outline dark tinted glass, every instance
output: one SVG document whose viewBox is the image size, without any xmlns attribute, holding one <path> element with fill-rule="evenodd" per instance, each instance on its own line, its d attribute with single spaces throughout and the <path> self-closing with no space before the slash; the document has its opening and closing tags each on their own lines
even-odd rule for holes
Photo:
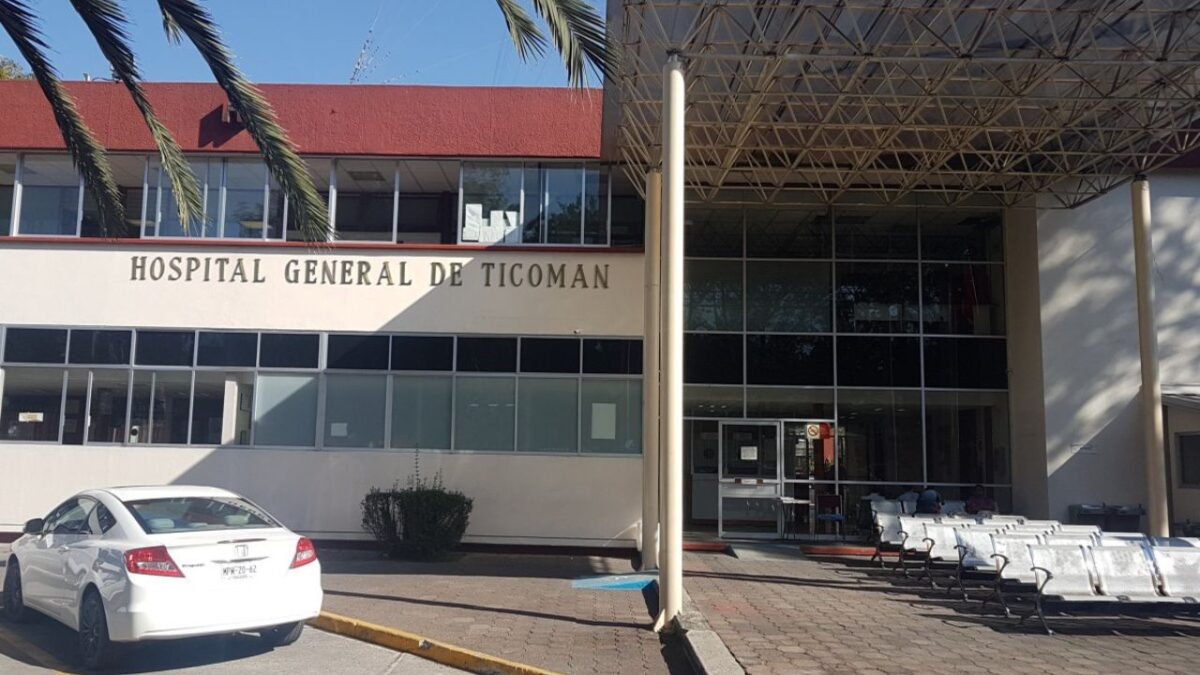
<svg viewBox="0 0 1200 675">
<path fill-rule="evenodd" d="M 714 384 L 742 384 L 742 336 L 721 334 L 686 334 L 684 340 L 684 382 Z"/>
<path fill-rule="evenodd" d="M 833 385 L 833 338 L 828 336 L 748 335 L 746 344 L 747 378 L 749 384 L 794 385 Z"/>
<path fill-rule="evenodd" d="M 241 333 L 201 332 L 198 339 L 197 360 L 198 365 L 209 366 L 232 366 L 253 367 L 256 363 L 258 337 L 256 333 Z"/>
<path fill-rule="evenodd" d="M 192 365 L 195 340 L 194 332 L 170 331 L 138 331 L 137 338 L 137 352 L 135 362 L 139 365 L 173 365 L 188 366 Z"/>
<path fill-rule="evenodd" d="M 522 338 L 520 366 L 522 372 L 565 373 L 578 373 L 580 369 L 580 343 L 578 339 L 538 338 Z"/>
<path fill-rule="evenodd" d="M 69 362 L 80 364 L 126 364 L 130 363 L 131 332 L 124 330 L 73 330 L 71 334 Z"/>
<path fill-rule="evenodd" d="M 643 348 L 641 340 L 603 339 L 583 339 L 583 373 L 641 374 L 643 366 Z"/>
<path fill-rule="evenodd" d="M 782 332 L 832 332 L 832 293 L 831 264 L 823 262 L 770 261 L 749 261 L 746 268 L 746 326 L 749 331 Z"/>
<path fill-rule="evenodd" d="M 1178 445 L 1179 449 L 1181 484 L 1191 487 L 1200 486 L 1200 435 L 1192 434 L 1178 435 Z"/>
<path fill-rule="evenodd" d="M 975 483 L 1007 483 L 1010 479 L 1009 435 L 1007 392 L 951 391 L 927 391 L 925 399 L 926 438 L 928 473 L 930 482 Z"/>
<path fill-rule="evenodd" d="M 919 342 L 918 338 L 872 337 L 839 336 L 838 341 L 838 385 L 845 386 L 913 387 L 920 386 L 920 365 Z"/>
<path fill-rule="evenodd" d="M 928 388 L 973 388 L 1002 389 L 1007 387 L 1006 340 L 989 338 L 962 339 L 948 338 L 926 338 L 925 343 L 925 381 Z"/>
<path fill-rule="evenodd" d="M 689 213 L 685 228 L 685 255 L 689 257 L 741 257 L 743 248 L 743 212 L 734 210 L 703 211 L 696 209 Z"/>
<path fill-rule="evenodd" d="M 314 368 L 318 366 L 319 342 L 319 334 L 263 333 L 261 339 L 260 365 L 264 367 L 287 368 Z"/>
<path fill-rule="evenodd" d="M 969 264 L 924 264 L 922 271 L 923 318 L 925 332 L 937 334 L 1005 335 L 1005 311 L 1003 267 L 999 265 Z"/>
<path fill-rule="evenodd" d="M 889 391 L 845 389 L 838 392 L 838 424 L 842 440 L 840 447 L 839 477 L 843 480 L 863 481 L 920 482 L 923 476 L 921 413 L 921 394 L 917 391 Z"/>
<path fill-rule="evenodd" d="M 965 213 L 961 212 L 941 213 L 928 211 L 921 214 L 921 243 L 923 260 L 999 261 L 1003 259 L 1003 244 L 1002 217 L 1000 213 Z"/>
<path fill-rule="evenodd" d="M 448 371 L 453 369 L 453 337 L 445 337 L 393 336 L 391 368 L 395 370 L 427 370 Z"/>
<path fill-rule="evenodd" d="M 390 338 L 385 335 L 344 335 L 330 334 L 328 341 L 327 368 L 382 370 L 387 370 L 390 350 Z"/>
<path fill-rule="evenodd" d="M 515 372 L 517 363 L 517 340 L 512 338 L 474 337 L 459 337 L 458 342 L 457 365 L 459 371 L 478 372 Z"/>
<path fill-rule="evenodd" d="M 794 211 L 765 209 L 748 211 L 746 221 L 746 236 L 747 258 L 827 258 L 831 256 L 831 219 L 826 211 Z"/>
<path fill-rule="evenodd" d="M 837 326 L 839 331 L 855 333 L 917 333 L 919 318 L 918 293 L 918 273 L 916 264 L 884 263 L 839 263 L 836 268 L 837 290 Z"/>
<path fill-rule="evenodd" d="M 873 259 L 903 259 L 916 260 L 918 247 L 916 215 L 915 211 L 871 211 L 848 210 L 834 212 L 836 252 L 838 258 Z"/>
<path fill-rule="evenodd" d="M 48 363 L 64 363 L 66 354 L 67 330 L 43 329 L 8 328 L 5 340 L 5 360 L 9 362 Z"/>
</svg>

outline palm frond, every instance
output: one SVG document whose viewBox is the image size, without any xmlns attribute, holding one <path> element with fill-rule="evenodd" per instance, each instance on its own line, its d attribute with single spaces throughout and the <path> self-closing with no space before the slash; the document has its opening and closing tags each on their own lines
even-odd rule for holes
<svg viewBox="0 0 1200 675">
<path fill-rule="evenodd" d="M 543 56 L 547 44 L 546 38 L 518 0 L 495 0 L 504 18 L 516 51 L 522 60 Z"/>
<path fill-rule="evenodd" d="M 166 25 L 173 26 L 195 46 L 258 146 L 268 168 L 289 199 L 290 211 L 296 213 L 298 225 L 305 239 L 311 242 L 327 241 L 330 231 L 327 208 L 317 192 L 304 163 L 292 148 L 284 130 L 279 126 L 275 113 L 260 91 L 244 77 L 234 63 L 233 55 L 224 45 L 208 11 L 193 0 L 158 0 Z"/>
<path fill-rule="evenodd" d="M 96 202 L 102 232 L 107 236 L 118 236 L 125 231 L 124 211 L 119 193 L 103 148 L 82 119 L 72 99 L 62 86 L 53 67 L 45 56 L 46 44 L 35 24 L 33 14 L 22 0 L 0 0 L 0 24 L 5 30 L 26 62 L 48 101 L 67 148 L 80 172 L 85 186 L 91 193 Z"/>
<path fill-rule="evenodd" d="M 174 192 L 179 220 L 186 232 L 191 222 L 203 213 L 203 204 L 199 184 L 179 146 L 168 130 L 157 117 L 140 83 L 141 78 L 134 55 L 128 44 L 127 21 L 116 0 L 71 0 L 72 4 L 94 37 L 102 53 L 111 65 L 115 78 L 124 84 L 150 131 L 160 154 L 162 165 Z"/>
<path fill-rule="evenodd" d="M 616 51 L 610 47 L 606 33 L 604 20 L 593 7 L 584 0 L 533 0 L 534 11 L 549 25 L 551 38 L 566 68 L 569 84 L 574 87 L 583 87 L 587 82 L 588 66 L 601 77 L 612 76 L 616 73 L 615 55 Z"/>
</svg>

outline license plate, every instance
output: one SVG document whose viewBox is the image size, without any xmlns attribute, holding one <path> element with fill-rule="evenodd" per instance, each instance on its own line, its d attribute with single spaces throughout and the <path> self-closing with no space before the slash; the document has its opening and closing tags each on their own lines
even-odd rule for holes
<svg viewBox="0 0 1200 675">
<path fill-rule="evenodd" d="M 230 565 L 222 566 L 221 571 L 221 578 L 224 580 L 233 580 L 250 578 L 257 574 L 257 566 L 254 564 L 238 564 L 236 565 Z"/>
</svg>

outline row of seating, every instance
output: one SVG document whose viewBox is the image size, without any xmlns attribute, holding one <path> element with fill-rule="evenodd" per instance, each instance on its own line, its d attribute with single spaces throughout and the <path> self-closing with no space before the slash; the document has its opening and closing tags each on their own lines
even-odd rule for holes
<svg viewBox="0 0 1200 675">
<path fill-rule="evenodd" d="M 1045 603 L 1114 602 L 1124 605 L 1177 605 L 1200 609 L 1200 538 L 1151 538 L 1139 533 L 1105 533 L 1097 527 L 998 515 L 979 517 L 912 515 L 898 515 L 886 512 L 876 513 L 876 556 L 883 566 L 883 552 L 889 548 L 898 551 L 894 569 L 908 577 L 911 565 L 919 562 L 923 575 L 935 589 L 940 578 L 947 578 L 947 592 L 957 589 L 965 602 L 968 598 L 966 584 L 978 582 L 992 589 L 982 604 L 998 599 L 1007 617 L 1012 615 L 1010 602 L 1029 599 L 1048 633 L 1044 612 Z"/>
<path fill-rule="evenodd" d="M 879 499 L 871 501 L 871 506 L 873 513 L 907 514 L 914 514 L 916 510 L 916 498 L 912 499 L 895 500 Z M 941 515 L 966 514 L 966 502 L 961 500 L 948 500 L 943 503 L 941 509 Z"/>
</svg>

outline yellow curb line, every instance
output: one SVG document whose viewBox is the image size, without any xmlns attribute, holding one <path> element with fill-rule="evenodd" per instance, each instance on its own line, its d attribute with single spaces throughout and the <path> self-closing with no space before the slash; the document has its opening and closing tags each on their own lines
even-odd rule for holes
<svg viewBox="0 0 1200 675">
<path fill-rule="evenodd" d="M 322 611 L 319 616 L 308 622 L 314 627 L 329 632 L 415 655 L 445 665 L 485 675 L 499 674 L 508 675 L 556 675 L 551 671 L 432 640 L 404 631 Z"/>
<path fill-rule="evenodd" d="M 48 652 L 37 646 L 19 639 L 6 629 L 0 627 L 0 644 L 13 652 L 37 665 L 47 669 L 53 673 L 62 674 L 67 668 L 61 661 Z"/>
</svg>

